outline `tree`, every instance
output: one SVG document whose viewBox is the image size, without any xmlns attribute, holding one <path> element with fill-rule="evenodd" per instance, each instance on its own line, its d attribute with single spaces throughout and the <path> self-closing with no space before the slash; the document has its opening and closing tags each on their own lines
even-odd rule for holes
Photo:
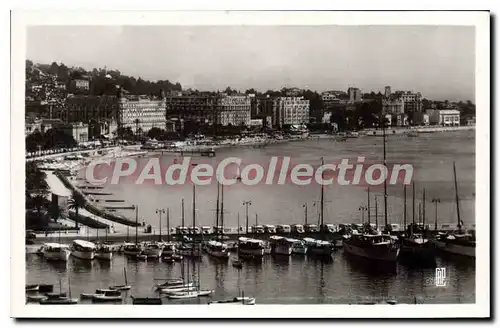
<svg viewBox="0 0 500 328">
<path fill-rule="evenodd" d="M 148 131 L 147 136 L 148 138 L 153 139 L 160 140 L 164 139 L 165 131 L 165 130 L 155 127 L 153 127 Z"/>
<path fill-rule="evenodd" d="M 26 162 L 25 167 L 26 175 L 25 186 L 26 190 L 29 194 L 34 193 L 45 195 L 47 194 L 49 189 L 48 185 L 46 181 L 46 176 L 45 172 L 41 171 L 38 167 L 36 162 Z"/>
<path fill-rule="evenodd" d="M 41 194 L 37 194 L 31 198 L 31 202 L 32 206 L 36 209 L 38 216 L 40 216 L 42 208 L 47 208 L 49 203 L 48 199 L 43 195 Z"/>
<path fill-rule="evenodd" d="M 37 130 L 36 131 L 28 135 L 25 140 L 26 148 L 27 152 L 34 152 L 39 150 L 39 147 L 43 147 L 44 143 L 44 138 L 42 134 Z"/>
<path fill-rule="evenodd" d="M 64 148 L 74 148 L 77 144 L 73 136 L 69 134 L 65 131 L 61 129 L 57 128 L 53 128 L 46 131 L 44 135 L 44 142 L 43 149 Z"/>
<path fill-rule="evenodd" d="M 72 197 L 68 202 L 68 209 L 73 210 L 74 210 L 76 215 L 76 219 L 80 218 L 79 217 L 79 210 L 80 208 L 84 208 L 86 201 L 83 196 L 79 192 L 75 191 L 72 192 Z M 79 222 L 75 221 L 75 227 L 78 228 L 78 223 Z"/>
<path fill-rule="evenodd" d="M 139 128 L 140 120 L 138 118 L 134 120 L 134 122 L 136 126 L 135 132 L 137 136 Z"/>
</svg>

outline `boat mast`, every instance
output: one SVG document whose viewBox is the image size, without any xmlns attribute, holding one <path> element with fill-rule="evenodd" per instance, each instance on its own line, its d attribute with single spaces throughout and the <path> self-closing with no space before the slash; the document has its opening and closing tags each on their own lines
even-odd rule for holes
<svg viewBox="0 0 500 328">
<path fill-rule="evenodd" d="M 136 206 L 136 231 L 135 242 L 137 246 L 138 243 L 138 210 L 139 206 L 137 204 Z"/>
<path fill-rule="evenodd" d="M 125 286 L 128 286 L 128 282 L 126 269 L 124 266 L 124 274 L 125 282 Z"/>
<path fill-rule="evenodd" d="M 240 238 L 240 214 L 238 211 L 237 216 L 237 223 L 238 229 L 237 227 L 238 233 L 237 232 L 238 243 L 237 253 L 238 255 L 238 261 L 239 259 L 239 246 L 240 240 L 239 242 Z"/>
<path fill-rule="evenodd" d="M 368 186 L 367 191 L 367 199 L 368 215 L 368 224 L 370 225 L 371 222 L 370 217 L 371 208 L 370 207 L 370 189 Z"/>
<path fill-rule="evenodd" d="M 404 205 L 403 222 L 403 228 L 405 232 L 407 228 L 406 224 L 407 218 L 407 200 L 406 189 L 406 185 L 404 185 Z"/>
<path fill-rule="evenodd" d="M 422 211 L 423 231 L 424 235 L 425 233 L 425 210 L 426 196 L 425 187 L 423 190 Z"/>
<path fill-rule="evenodd" d="M 413 234 L 413 231 L 415 227 L 415 183 L 413 183 L 412 186 L 413 190 L 412 191 L 412 209 L 413 213 L 412 218 L 412 223 L 411 234 Z"/>
<path fill-rule="evenodd" d="M 458 188 L 456 175 L 456 171 L 455 162 L 453 162 L 454 181 L 455 189 L 455 195 L 457 211 L 457 215 L 458 223 L 457 228 L 458 226 L 459 233 L 461 233 L 462 227 L 462 223 L 460 215 L 459 199 L 458 192 Z"/>
<path fill-rule="evenodd" d="M 383 138 L 383 164 L 386 172 L 388 173 L 387 167 L 386 154 L 386 143 L 385 122 L 385 118 L 384 115 L 382 120 Z M 387 192 L 387 175 L 384 180 L 384 218 L 386 230 L 388 225 L 387 208 L 387 197 L 388 199 Z"/>
<path fill-rule="evenodd" d="M 184 197 L 181 202 L 181 218 L 182 226 L 184 229 L 185 225 L 185 219 L 184 202 Z"/>
<path fill-rule="evenodd" d="M 219 236 L 219 230 L 218 232 L 219 226 L 219 202 L 220 184 L 217 178 L 217 196 L 216 213 L 216 221 L 215 225 L 216 229 L 216 236 L 217 240 Z"/>
<path fill-rule="evenodd" d="M 324 219 L 324 187 L 322 182 L 321 184 L 321 201 L 320 218 L 320 231 L 323 231 Z M 322 166 L 324 165 L 324 161 L 322 156 L 321 161 Z"/>
<path fill-rule="evenodd" d="M 221 192 L 221 205 L 220 212 L 221 228 L 221 232 L 220 239 L 222 243 L 224 237 L 224 235 L 223 237 L 224 231 L 224 200 L 223 185 L 220 186 Z"/>
</svg>

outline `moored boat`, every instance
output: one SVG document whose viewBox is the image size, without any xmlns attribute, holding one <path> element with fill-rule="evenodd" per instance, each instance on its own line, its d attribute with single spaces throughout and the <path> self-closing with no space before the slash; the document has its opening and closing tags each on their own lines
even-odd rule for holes
<svg viewBox="0 0 500 328">
<path fill-rule="evenodd" d="M 270 237 L 270 243 L 271 253 L 275 255 L 291 255 L 292 251 L 293 240 L 291 242 L 288 238 L 280 236 L 274 235 Z"/>
<path fill-rule="evenodd" d="M 77 258 L 85 260 L 93 260 L 95 256 L 96 245 L 93 243 L 88 241 L 80 240 L 74 240 L 73 242 L 71 255 Z"/>
<path fill-rule="evenodd" d="M 244 257 L 263 257 L 265 254 L 265 245 L 264 241 L 256 239 L 253 239 L 245 237 L 239 237 L 239 245 L 238 243 L 239 256 Z"/>
<path fill-rule="evenodd" d="M 117 290 L 110 290 L 112 291 L 107 291 L 103 294 L 97 294 L 93 295 L 92 300 L 92 302 L 121 302 L 123 299 L 121 292 Z"/>
<path fill-rule="evenodd" d="M 169 299 L 183 299 L 200 297 L 207 296 L 211 295 L 213 292 L 213 290 L 192 290 L 194 291 L 189 291 L 176 293 L 169 295 L 168 296 Z"/>
<path fill-rule="evenodd" d="M 239 305 L 237 304 L 244 305 L 255 305 L 256 299 L 252 297 L 233 297 L 235 298 L 224 300 L 214 301 L 207 303 L 210 305 Z"/>
<path fill-rule="evenodd" d="M 42 250 L 42 254 L 45 259 L 52 261 L 68 261 L 69 257 L 71 253 L 69 246 L 57 243 L 45 243 L 43 246 Z"/>
<path fill-rule="evenodd" d="M 25 288 L 25 292 L 37 292 L 39 291 L 39 287 L 41 287 L 37 284 L 32 284 L 30 285 L 26 285 Z"/>
<path fill-rule="evenodd" d="M 396 263 L 400 249 L 393 238 L 389 235 L 353 234 L 343 240 L 343 248 L 345 253 L 363 258 L 367 260 L 386 263 Z"/>
<path fill-rule="evenodd" d="M 113 250 L 111 246 L 110 245 L 102 244 L 103 245 L 98 245 L 95 252 L 95 258 L 98 259 L 107 261 L 111 261 L 113 257 Z"/>
<path fill-rule="evenodd" d="M 163 245 L 160 244 L 155 242 L 151 242 L 153 243 L 147 243 L 144 248 L 144 254 L 149 258 L 153 258 L 157 259 L 161 257 L 163 249 Z"/>
<path fill-rule="evenodd" d="M 230 255 L 227 244 L 218 241 L 212 240 L 207 242 L 207 250 L 208 254 L 214 257 L 224 259 L 228 259 Z"/>
<path fill-rule="evenodd" d="M 163 294 L 169 294 L 181 292 L 185 292 L 197 290 L 197 286 L 191 283 L 186 283 L 186 284 L 178 286 L 173 286 L 159 289 L 159 292 Z"/>
</svg>

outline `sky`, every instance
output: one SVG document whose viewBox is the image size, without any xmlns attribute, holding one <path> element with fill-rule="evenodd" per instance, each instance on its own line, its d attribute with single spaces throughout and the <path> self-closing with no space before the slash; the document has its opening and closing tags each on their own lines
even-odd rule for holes
<svg viewBox="0 0 500 328">
<path fill-rule="evenodd" d="M 387 84 L 394 90 L 420 91 L 425 98 L 437 100 L 475 100 L 475 28 L 467 26 L 333 26 L 32 26 L 27 28 L 27 58 L 37 63 L 63 62 L 66 66 L 79 66 L 89 70 L 95 67 L 119 70 L 123 74 L 150 80 L 168 80 L 181 83 L 184 89 L 193 88 L 200 90 L 222 90 L 228 86 L 242 91 L 251 88 L 263 91 L 285 87 L 305 88 L 321 92 L 327 90 L 345 90 L 349 87 L 359 87 L 363 92 L 382 91 Z"/>
</svg>

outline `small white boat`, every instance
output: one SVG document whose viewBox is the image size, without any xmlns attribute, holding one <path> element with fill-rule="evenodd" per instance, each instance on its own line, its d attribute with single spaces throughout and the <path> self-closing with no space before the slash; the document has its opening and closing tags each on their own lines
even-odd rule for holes
<svg viewBox="0 0 500 328">
<path fill-rule="evenodd" d="M 207 243 L 207 253 L 214 257 L 224 259 L 228 259 L 230 255 L 230 252 L 228 248 L 227 244 L 213 240 L 212 240 Z"/>
<path fill-rule="evenodd" d="M 48 298 L 46 295 L 28 295 L 27 297 L 27 301 L 30 302 L 39 302 Z"/>
<path fill-rule="evenodd" d="M 160 284 L 155 284 L 155 288 L 158 290 L 164 288 L 174 287 L 181 286 L 187 286 L 189 287 L 193 285 L 193 283 L 184 283 L 182 279 L 183 278 L 180 278 L 176 279 L 166 280 L 164 283 Z"/>
<path fill-rule="evenodd" d="M 40 300 L 40 302 L 39 303 L 43 305 L 61 305 L 72 304 L 76 304 L 78 303 L 78 299 L 74 298 L 64 297 L 57 297 L 53 298 L 49 297 L 48 298 Z"/>
<path fill-rule="evenodd" d="M 170 257 L 174 255 L 176 251 L 176 249 L 175 244 L 171 243 L 164 243 L 163 246 L 162 256 L 165 257 Z"/>
<path fill-rule="evenodd" d="M 225 305 L 239 305 L 237 304 L 244 305 L 255 305 L 256 299 L 251 297 L 234 297 L 236 298 L 225 300 L 215 301 L 207 303 L 210 305 L 211 304 L 216 305 L 214 304 Z"/>
<path fill-rule="evenodd" d="M 47 260 L 54 261 L 68 261 L 69 257 L 71 253 L 69 246 L 57 243 L 45 243 L 42 247 L 42 254 Z"/>
<path fill-rule="evenodd" d="M 96 293 L 81 293 L 80 296 L 81 299 L 91 299 L 94 297 L 92 296 L 99 295 L 104 295 L 104 293 L 101 293 L 96 291 Z"/>
<path fill-rule="evenodd" d="M 105 294 L 107 292 L 115 292 L 118 290 L 109 288 L 108 289 L 104 288 L 100 288 L 95 290 L 97 291 L 93 294 Z"/>
<path fill-rule="evenodd" d="M 120 302 L 124 299 L 123 298 L 120 291 L 114 290 L 112 291 L 108 291 L 103 294 L 96 294 L 92 297 L 92 301 L 95 302 Z"/>
<path fill-rule="evenodd" d="M 211 295 L 213 292 L 213 290 L 195 290 L 193 291 L 181 292 L 173 294 L 168 296 L 169 299 L 183 299 L 200 297 L 207 296 Z"/>
<path fill-rule="evenodd" d="M 191 286 L 187 286 L 185 284 L 184 286 L 165 288 L 161 288 L 159 291 L 164 294 L 169 294 L 182 292 L 186 292 L 193 291 L 197 289 L 197 287 L 192 285 Z"/>
<path fill-rule="evenodd" d="M 113 290 L 123 291 L 130 290 L 131 288 L 130 284 L 129 286 L 128 284 L 126 268 L 124 268 L 124 278 L 125 283 L 124 285 L 120 285 L 110 286 L 109 288 Z"/>
<path fill-rule="evenodd" d="M 77 258 L 85 260 L 93 260 L 95 256 L 96 245 L 94 243 L 82 240 L 74 240 L 73 242 L 71 255 L 72 255 Z"/>
<path fill-rule="evenodd" d="M 26 285 L 25 288 L 25 292 L 35 292 L 39 291 L 39 285 Z"/>
</svg>

